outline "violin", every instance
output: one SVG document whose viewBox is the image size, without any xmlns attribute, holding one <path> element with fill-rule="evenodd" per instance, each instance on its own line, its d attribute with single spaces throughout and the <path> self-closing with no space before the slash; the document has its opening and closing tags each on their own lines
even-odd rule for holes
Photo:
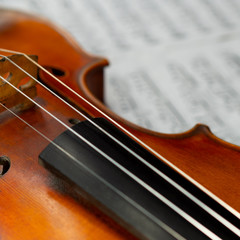
<svg viewBox="0 0 240 240">
<path fill-rule="evenodd" d="M 104 81 L 103 72 L 108 63 L 106 59 L 90 55 L 80 48 L 71 36 L 44 19 L 18 11 L 0 10 L 0 150 L 0 239 L 145 239 L 240 239 L 240 147 L 224 141 L 213 135 L 207 126 L 199 124 L 186 132 L 178 134 L 165 134 L 147 130 L 125 120 L 106 107 L 103 102 Z"/>
</svg>

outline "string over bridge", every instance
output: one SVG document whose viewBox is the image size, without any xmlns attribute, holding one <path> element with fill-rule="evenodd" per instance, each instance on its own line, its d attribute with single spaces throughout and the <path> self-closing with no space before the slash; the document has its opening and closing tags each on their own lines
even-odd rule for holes
<svg viewBox="0 0 240 240">
<path fill-rule="evenodd" d="M 12 55 L 7 57 L 0 58 L 0 76 L 5 79 L 13 85 L 18 88 L 24 93 L 31 98 L 34 98 L 37 94 L 36 86 L 36 82 L 24 73 L 23 69 L 28 73 L 35 78 L 37 78 L 38 71 L 38 67 L 32 63 L 21 54 Z M 2 79 L 0 77 L 0 102 L 8 108 L 15 107 L 18 111 L 22 111 L 31 108 L 34 104 L 22 94 L 14 89 L 13 87 L 8 84 Z M 31 55 L 30 57 L 35 61 L 37 61 L 37 56 Z M 0 112 L 7 110 L 0 106 Z M 16 65 L 12 64 L 13 61 Z M 7 60 L 10 59 L 11 61 Z"/>
</svg>

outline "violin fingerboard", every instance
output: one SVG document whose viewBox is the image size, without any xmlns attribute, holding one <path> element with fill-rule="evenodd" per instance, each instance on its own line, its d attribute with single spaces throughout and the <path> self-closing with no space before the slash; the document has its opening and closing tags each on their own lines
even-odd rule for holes
<svg viewBox="0 0 240 240">
<path fill-rule="evenodd" d="M 46 168 L 73 183 L 76 187 L 76 191 L 84 195 L 88 201 L 130 232 L 134 235 L 141 239 L 150 239 L 154 240 L 165 239 L 209 239 L 209 237 L 195 225 L 177 212 L 170 205 L 172 204 L 189 216 L 206 228 L 212 233 L 223 239 L 238 239 L 236 235 L 200 207 L 180 191 L 174 187 L 166 180 L 154 172 L 128 151 L 120 146 L 114 141 L 90 123 L 86 121 L 74 125 L 72 129 L 78 134 L 82 136 L 107 155 L 108 157 L 102 155 L 91 147 L 70 131 L 66 131 L 56 138 L 39 156 L 40 162 Z M 92 120 L 98 125 L 127 146 L 138 155 L 188 191 L 234 224 L 239 223 L 237 219 L 217 203 L 169 167 L 107 121 L 104 119 L 101 118 Z M 129 172 L 145 183 L 161 195 L 164 201 L 152 193 L 126 173 Z M 126 171 L 124 171 L 117 166 L 123 167 Z M 108 156 L 115 164 L 109 161 Z"/>
</svg>

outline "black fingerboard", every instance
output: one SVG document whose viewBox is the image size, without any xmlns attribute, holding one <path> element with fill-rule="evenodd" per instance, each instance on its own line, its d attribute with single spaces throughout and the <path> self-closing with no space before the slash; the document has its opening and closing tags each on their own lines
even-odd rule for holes
<svg viewBox="0 0 240 240">
<path fill-rule="evenodd" d="M 77 185 L 77 191 L 82 192 L 88 201 L 140 239 L 149 239 L 153 240 L 166 239 L 209 239 L 209 237 L 175 210 L 138 183 L 95 150 L 70 131 L 67 130 L 55 139 L 53 144 L 49 144 L 39 157 L 40 164 L 41 164 L 52 172 Z M 149 168 L 126 150 L 86 120 L 72 127 L 72 129 L 97 147 L 111 158 L 153 189 L 179 209 L 205 227 L 214 234 L 223 239 L 239 239 L 235 234 L 198 205 Z M 189 182 L 183 177 L 150 153 L 118 129 L 103 118 L 97 118 L 92 120 L 125 145 L 178 184 L 232 224 L 239 228 L 239 219 L 233 215 L 203 192 Z"/>
</svg>

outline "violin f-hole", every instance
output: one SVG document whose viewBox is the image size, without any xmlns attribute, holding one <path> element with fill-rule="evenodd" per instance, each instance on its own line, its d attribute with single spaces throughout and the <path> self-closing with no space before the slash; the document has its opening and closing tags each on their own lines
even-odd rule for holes
<svg viewBox="0 0 240 240">
<path fill-rule="evenodd" d="M 0 159 L 0 177 L 7 173 L 10 168 L 10 159 L 6 156 L 1 156 Z"/>
</svg>

